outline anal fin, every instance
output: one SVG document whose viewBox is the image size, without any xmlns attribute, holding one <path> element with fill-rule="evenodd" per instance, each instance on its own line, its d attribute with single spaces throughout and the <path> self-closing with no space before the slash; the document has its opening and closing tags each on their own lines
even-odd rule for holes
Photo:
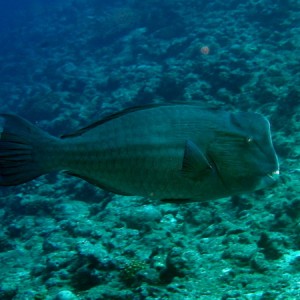
<svg viewBox="0 0 300 300">
<path fill-rule="evenodd" d="M 194 202 L 193 200 L 189 199 L 161 199 L 161 202 L 165 203 L 176 204 L 184 204 L 192 202 Z"/>
<path fill-rule="evenodd" d="M 70 171 L 65 171 L 66 174 L 77 177 L 84 180 L 89 183 L 102 189 L 109 192 L 113 192 L 112 193 L 124 196 L 132 196 L 132 194 L 129 194 L 118 189 L 114 188 L 110 186 L 100 182 L 87 176 L 76 174 L 78 173 L 68 172 Z"/>
</svg>

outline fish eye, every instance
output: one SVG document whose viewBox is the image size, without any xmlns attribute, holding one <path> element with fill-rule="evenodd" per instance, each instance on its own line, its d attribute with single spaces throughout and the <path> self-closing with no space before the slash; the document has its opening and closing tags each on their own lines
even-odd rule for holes
<svg viewBox="0 0 300 300">
<path fill-rule="evenodd" d="M 246 144 L 250 144 L 254 142 L 253 137 L 249 136 L 251 137 L 246 137 L 245 140 Z"/>
</svg>

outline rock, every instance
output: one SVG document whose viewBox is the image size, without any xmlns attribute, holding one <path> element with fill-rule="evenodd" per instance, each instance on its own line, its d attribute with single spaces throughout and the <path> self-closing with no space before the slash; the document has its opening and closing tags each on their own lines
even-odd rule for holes
<svg viewBox="0 0 300 300">
<path fill-rule="evenodd" d="M 54 300 L 75 300 L 79 298 L 75 295 L 75 294 L 70 291 L 66 290 L 62 291 L 61 291 L 55 296 Z"/>
</svg>

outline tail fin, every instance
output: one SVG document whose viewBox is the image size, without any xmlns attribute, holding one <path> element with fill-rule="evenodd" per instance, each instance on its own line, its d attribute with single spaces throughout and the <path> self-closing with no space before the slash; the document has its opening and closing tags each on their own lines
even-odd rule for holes
<svg viewBox="0 0 300 300">
<path fill-rule="evenodd" d="M 8 186 L 21 184 L 31 180 L 45 173 L 39 165 L 34 154 L 34 145 L 38 145 L 38 141 L 44 140 L 47 133 L 44 132 L 25 120 L 17 116 L 9 114 L 0 114 L 0 186 Z"/>
</svg>

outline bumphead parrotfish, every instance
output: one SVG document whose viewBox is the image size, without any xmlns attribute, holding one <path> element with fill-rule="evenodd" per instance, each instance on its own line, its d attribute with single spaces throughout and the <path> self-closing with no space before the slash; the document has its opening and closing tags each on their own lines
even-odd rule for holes
<svg viewBox="0 0 300 300">
<path fill-rule="evenodd" d="M 9 186 L 21 184 L 47 173 L 55 171 L 65 171 L 103 189 L 122 195 L 138 195 L 173 202 L 204 201 L 257 190 L 272 184 L 279 173 L 278 159 L 273 147 L 268 119 L 259 114 L 250 112 L 229 112 L 208 109 L 192 104 L 172 104 L 170 105 L 154 105 L 129 109 L 106 118 L 76 132 L 58 138 L 50 135 L 20 117 L 9 114 L 1 114 L 0 139 L 0 186 Z"/>
</svg>

